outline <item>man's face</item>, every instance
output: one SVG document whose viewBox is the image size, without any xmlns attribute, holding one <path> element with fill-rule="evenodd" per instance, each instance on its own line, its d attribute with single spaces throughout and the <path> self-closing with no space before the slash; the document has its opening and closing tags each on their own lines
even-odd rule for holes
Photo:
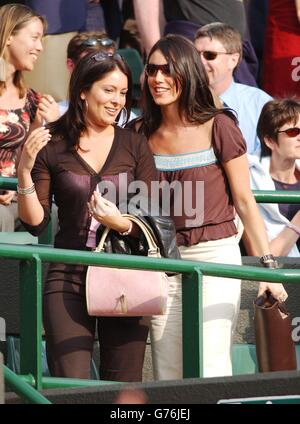
<svg viewBox="0 0 300 424">
<path fill-rule="evenodd" d="M 210 86 L 215 89 L 221 85 L 226 85 L 231 83 L 233 71 L 237 63 L 239 57 L 238 53 L 231 53 L 227 52 L 224 46 L 219 40 L 215 39 L 211 39 L 208 37 L 202 37 L 195 40 L 195 45 L 200 55 L 203 64 L 206 70 L 209 80 Z M 215 55 L 212 53 L 217 53 Z"/>
</svg>

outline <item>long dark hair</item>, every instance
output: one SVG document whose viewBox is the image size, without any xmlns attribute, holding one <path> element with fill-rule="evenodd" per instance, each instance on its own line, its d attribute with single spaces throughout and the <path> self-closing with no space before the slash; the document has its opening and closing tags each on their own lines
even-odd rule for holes
<svg viewBox="0 0 300 424">
<path fill-rule="evenodd" d="M 147 63 L 155 51 L 159 50 L 164 56 L 169 65 L 171 78 L 173 78 L 177 89 L 181 87 L 181 93 L 179 99 L 179 112 L 180 116 L 190 123 L 203 124 L 218 114 L 224 112 L 228 114 L 232 119 L 237 120 L 231 112 L 216 107 L 213 95 L 209 88 L 209 83 L 207 75 L 200 58 L 199 54 L 193 44 L 187 39 L 181 36 L 170 34 L 160 39 L 152 48 L 148 56 Z M 154 101 L 150 92 L 148 84 L 148 78 L 146 74 L 142 94 L 142 105 L 144 117 L 143 122 L 143 131 L 147 137 L 151 136 L 159 127 L 162 121 L 162 117 L 161 108 Z"/>
<path fill-rule="evenodd" d="M 125 107 L 127 111 L 127 116 L 129 116 L 132 96 L 132 81 L 131 72 L 128 66 L 119 55 L 109 55 L 103 52 L 96 54 L 93 52 L 83 57 L 78 63 L 72 73 L 69 86 L 69 108 L 63 116 L 49 126 L 51 133 L 60 137 L 66 138 L 70 148 L 79 148 L 79 139 L 82 133 L 87 129 L 86 116 L 86 103 L 80 98 L 81 92 L 90 90 L 94 83 L 101 80 L 109 73 L 116 69 L 118 69 L 127 76 L 128 82 L 128 93 L 126 99 Z"/>
</svg>

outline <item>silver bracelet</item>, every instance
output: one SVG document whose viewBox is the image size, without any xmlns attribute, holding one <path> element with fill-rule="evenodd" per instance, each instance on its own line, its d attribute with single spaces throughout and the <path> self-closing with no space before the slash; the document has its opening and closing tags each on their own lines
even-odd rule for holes
<svg viewBox="0 0 300 424">
<path fill-rule="evenodd" d="M 35 192 L 35 185 L 33 182 L 32 186 L 31 186 L 27 188 L 22 188 L 18 186 L 20 185 L 17 185 L 17 193 L 21 195 L 26 195 L 31 194 Z"/>
</svg>

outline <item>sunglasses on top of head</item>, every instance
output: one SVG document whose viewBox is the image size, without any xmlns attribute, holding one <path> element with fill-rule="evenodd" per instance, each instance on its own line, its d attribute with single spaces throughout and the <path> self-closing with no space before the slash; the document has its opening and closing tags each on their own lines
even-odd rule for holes
<svg viewBox="0 0 300 424">
<path fill-rule="evenodd" d="M 284 133 L 289 137 L 291 138 L 294 137 L 298 136 L 300 133 L 300 128 L 296 127 L 293 127 L 283 130 L 278 131 L 278 133 Z"/>
<path fill-rule="evenodd" d="M 98 45 L 102 47 L 110 47 L 114 46 L 114 41 L 107 37 L 103 37 L 105 38 L 89 38 L 81 43 L 83 44 L 81 45 L 88 47 L 94 47 Z"/>
<path fill-rule="evenodd" d="M 90 57 L 90 60 L 95 60 L 93 61 L 99 62 L 111 59 L 119 60 L 124 61 L 121 55 L 117 53 L 113 53 L 99 52 Z"/>
<path fill-rule="evenodd" d="M 203 56 L 207 61 L 212 61 L 216 59 L 218 55 L 223 54 L 228 55 L 233 53 L 229 52 L 223 52 L 209 51 L 205 50 L 203 51 L 199 51 L 199 54 Z"/>
<path fill-rule="evenodd" d="M 157 65 L 159 64 L 147 64 L 145 68 L 145 72 L 148 77 L 152 77 L 156 75 L 158 71 L 162 71 L 160 72 L 167 76 L 170 76 L 170 69 L 169 64 Z"/>
</svg>

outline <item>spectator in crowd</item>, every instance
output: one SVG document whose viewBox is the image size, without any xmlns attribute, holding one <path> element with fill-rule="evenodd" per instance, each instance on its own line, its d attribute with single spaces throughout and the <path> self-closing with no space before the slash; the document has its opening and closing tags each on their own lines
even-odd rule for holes
<svg viewBox="0 0 300 424">
<path fill-rule="evenodd" d="M 136 17 L 143 43 L 147 53 L 163 33 L 165 35 L 169 33 L 182 35 L 193 41 L 197 30 L 202 26 L 214 22 L 223 22 L 232 26 L 239 32 L 243 39 L 243 57 L 234 73 L 235 81 L 250 85 L 257 86 L 256 81 L 258 70 L 258 64 L 256 56 L 248 35 L 246 15 L 243 1 L 237 0 L 227 0 L 224 8 L 224 0 L 150 0 L 146 2 L 142 0 L 133 0 L 134 4 Z"/>
<path fill-rule="evenodd" d="M 81 58 L 86 55 L 92 52 L 98 52 L 102 51 L 108 53 L 116 53 L 116 45 L 114 41 L 109 38 L 106 33 L 100 32 L 83 32 L 75 35 L 70 41 L 67 48 L 67 67 L 70 73 L 72 73 L 76 65 Z M 127 113 L 125 109 L 123 109 L 119 117 L 118 121 L 118 125 L 123 126 L 127 121 Z M 61 116 L 66 111 L 69 104 L 69 100 L 65 100 L 58 103 Z M 136 118 L 136 116 L 131 110 L 129 120 Z"/>
<path fill-rule="evenodd" d="M 116 49 L 115 42 L 108 37 L 105 32 L 91 31 L 86 32 L 81 32 L 75 35 L 69 42 L 67 48 L 67 60 L 66 65 L 71 75 L 76 65 L 82 57 L 89 53 L 102 51 L 109 53 L 115 53 Z M 66 112 L 69 104 L 70 103 L 66 100 L 59 102 L 59 107 L 61 115 Z"/>
<path fill-rule="evenodd" d="M 102 52 L 93 52 L 83 57 L 76 66 L 71 76 L 69 90 L 70 104 L 66 113 L 46 129 L 41 128 L 31 133 L 24 146 L 18 169 L 19 214 L 25 227 L 33 234 L 38 234 L 48 225 L 52 195 L 57 203 L 60 230 L 55 238 L 54 247 L 87 251 L 96 248 L 96 231 L 99 224 L 90 214 L 88 205 L 99 182 L 105 180 L 115 185 L 117 190 L 134 180 L 144 181 L 150 189 L 151 180 L 156 180 L 156 170 L 152 155 L 144 137 L 113 125 L 123 106 L 129 109 L 130 103 L 131 74 L 129 69 L 120 56 Z M 50 264 L 44 292 L 43 315 L 46 339 L 47 359 L 51 376 L 90 379 L 90 364 L 94 341 L 95 327 L 97 322 L 100 344 L 100 379 L 115 381 L 141 381 L 142 371 L 148 329 L 148 325 L 139 317 L 92 317 L 87 314 L 85 290 L 86 266 L 58 264 Z M 102 210 L 101 223 L 127 237 L 133 236 L 129 219 L 122 217 L 114 204 L 97 194 L 99 206 Z"/>
<path fill-rule="evenodd" d="M 201 27 L 197 32 L 195 38 L 195 45 L 199 53 L 209 79 L 210 88 L 219 96 L 226 106 L 234 110 L 237 114 L 239 126 L 246 141 L 247 147 L 247 152 L 251 154 L 259 154 L 260 150 L 260 143 L 256 134 L 256 128 L 258 119 L 262 108 L 267 101 L 272 100 L 268 94 L 256 87 L 251 87 L 244 84 L 236 83 L 233 78 L 233 73 L 240 61 L 242 56 L 242 45 L 240 33 L 232 27 L 226 24 L 216 22 Z"/>
<path fill-rule="evenodd" d="M 261 144 L 261 159 L 249 156 L 252 189 L 259 190 L 300 190 L 300 172 L 298 159 L 300 159 L 300 101 L 294 98 L 269 101 L 263 108 L 258 123 L 257 131 Z M 279 256 L 288 256 L 299 257 L 300 237 L 300 204 L 258 204 L 264 219 L 270 242 L 270 246 L 273 253 Z"/>
<path fill-rule="evenodd" d="M 38 56 L 42 49 L 42 39 L 46 26 L 46 20 L 26 6 L 19 4 L 9 4 L 1 7 L 0 12 L 0 130 L 0 176 L 14 177 L 16 173 L 16 158 L 25 140 L 29 130 L 45 121 L 45 123 L 57 118 L 57 106 L 52 97 L 48 95 L 41 96 L 31 89 L 24 86 L 23 71 L 32 71 Z M 1 191 L 0 198 L 0 231 L 14 231 L 17 217 L 17 208 L 15 192 L 11 190 Z"/>
<path fill-rule="evenodd" d="M 173 193 L 171 215 L 174 220 L 177 232 L 177 242 L 183 259 L 231 264 L 242 264 L 234 220 L 234 207 L 242 220 L 254 254 L 261 257 L 261 262 L 267 267 L 276 267 L 276 262 L 271 254 L 263 222 L 251 191 L 245 143 L 234 116 L 229 110 L 215 107 L 204 67 L 193 44 L 182 36 L 168 35 L 157 42 L 150 51 L 145 70 L 145 82 L 143 90 L 143 120 L 135 122 L 136 128 L 147 136 L 159 174 L 159 181 L 170 184 L 181 183 L 182 192 Z M 231 343 L 240 305 L 240 280 L 203 276 L 203 327 L 204 377 L 232 375 L 231 355 Z M 182 378 L 181 278 L 175 275 L 170 282 L 170 289 L 166 315 L 153 317 L 151 321 L 151 342 L 155 379 L 175 379 Z M 269 289 L 275 297 L 284 299 L 288 296 L 281 284 L 260 283 L 259 294 Z M 190 214 L 191 208 L 185 203 L 193 198 L 194 215 Z M 178 214 L 177 203 L 184 205 L 182 214 Z M 204 209 L 200 217 L 196 214 L 200 208 L 199 203 Z M 200 181 L 204 183 L 202 191 L 197 184 Z M 192 181 L 192 186 L 185 184 Z"/>
<path fill-rule="evenodd" d="M 295 95 L 300 96 L 300 87 L 299 83 L 300 77 L 300 59 L 299 55 L 300 33 L 300 0 L 271 0 L 268 5 L 267 26 L 266 25 L 263 62 L 263 89 L 275 97 L 287 97 Z"/>
</svg>

